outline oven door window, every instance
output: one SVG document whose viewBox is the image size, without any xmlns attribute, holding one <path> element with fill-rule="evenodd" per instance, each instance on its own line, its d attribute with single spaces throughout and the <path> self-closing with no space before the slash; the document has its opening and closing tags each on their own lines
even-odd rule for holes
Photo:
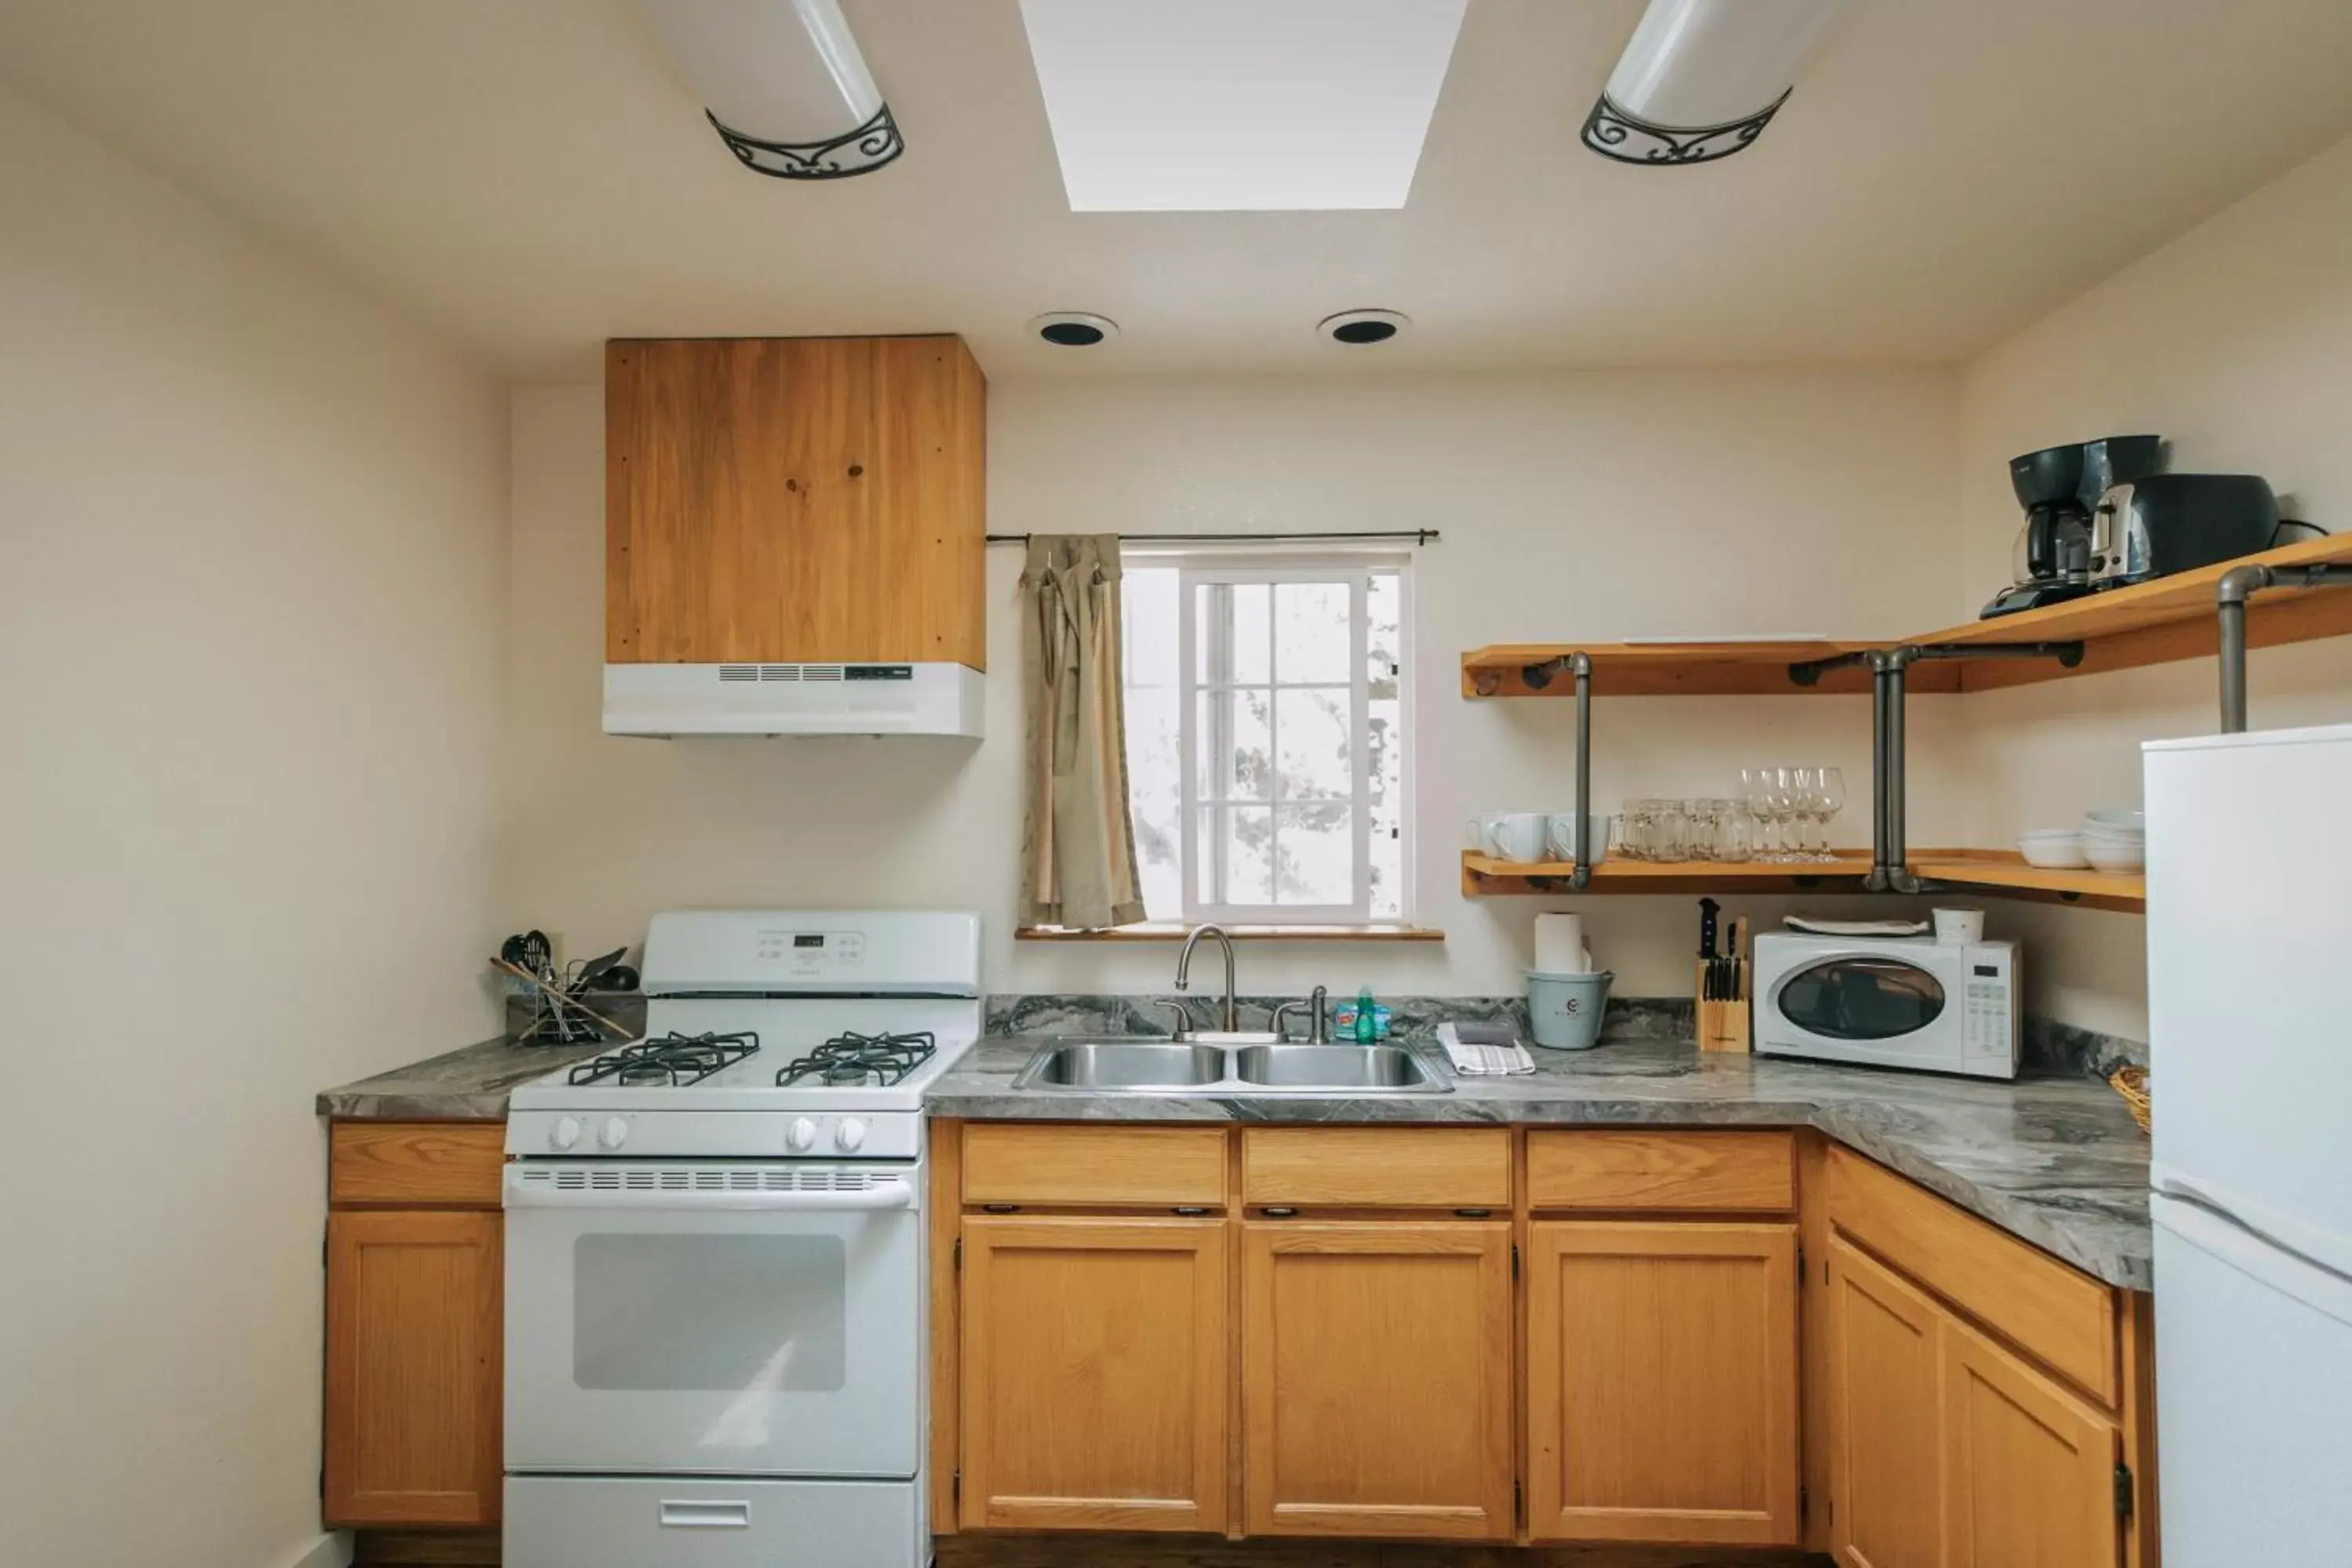
<svg viewBox="0 0 2352 1568">
<path fill-rule="evenodd" d="M 1916 964 L 1882 957 L 1844 957 L 1820 963 L 1789 976 L 1779 988 L 1778 1012 L 1790 1023 L 1819 1037 L 1851 1042 L 1889 1041 L 1916 1035 L 1936 1021 L 1947 1005 L 1947 991 L 1932 973 Z"/>
<path fill-rule="evenodd" d="M 588 1234 L 576 1238 L 574 1257 L 572 1380 L 580 1390 L 796 1393 L 835 1393 L 845 1387 L 847 1254 L 842 1237 L 825 1235 L 689 1235 Z"/>
</svg>

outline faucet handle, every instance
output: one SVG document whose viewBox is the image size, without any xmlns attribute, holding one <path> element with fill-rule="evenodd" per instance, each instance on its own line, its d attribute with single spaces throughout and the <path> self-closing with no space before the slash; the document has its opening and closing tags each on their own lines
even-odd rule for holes
<svg viewBox="0 0 2352 1568">
<path fill-rule="evenodd" d="M 1285 1043 L 1289 1043 L 1286 1026 L 1286 1018 L 1293 1013 L 1306 1010 L 1309 1004 L 1300 999 L 1291 999 L 1281 1003 L 1274 1009 L 1271 1024 L 1271 1031 Z"/>
<path fill-rule="evenodd" d="M 1169 998 L 1150 998 L 1149 1005 L 1172 1009 L 1177 1018 L 1171 1037 L 1171 1041 L 1181 1042 L 1190 1040 L 1193 1034 L 1190 1016 L 1181 1001 Z"/>
</svg>

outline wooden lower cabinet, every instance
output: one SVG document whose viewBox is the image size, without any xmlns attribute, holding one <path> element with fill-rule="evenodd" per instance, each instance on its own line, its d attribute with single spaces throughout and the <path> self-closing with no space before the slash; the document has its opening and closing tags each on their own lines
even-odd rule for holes
<svg viewBox="0 0 2352 1568">
<path fill-rule="evenodd" d="M 1502 1221 L 1450 1219 L 1424 1221 L 1250 1221 L 1244 1224 L 1242 1332 L 1245 1528 L 1251 1534 L 1507 1539 L 1514 1529 L 1511 1226 Z"/>
<path fill-rule="evenodd" d="M 1828 1426 L 1831 1436 L 1832 1551 L 1848 1568 L 1938 1568 L 1941 1535 L 1939 1401 L 1941 1312 L 1925 1294 L 1851 1246 L 1832 1240 L 1828 1259 Z"/>
<path fill-rule="evenodd" d="M 502 1216 L 493 1210 L 332 1210 L 328 1217 L 323 1515 L 330 1526 L 485 1525 L 499 1519 L 501 1478 Z"/>
<path fill-rule="evenodd" d="M 1223 1219 L 978 1216 L 963 1221 L 961 1524 L 965 1528 L 1220 1531 L 1225 1526 L 1230 1403 L 1228 1229 Z"/>
<path fill-rule="evenodd" d="M 1971 1328 L 1948 1317 L 1941 1324 L 1943 1491 L 1947 1568 L 2112 1568 L 2118 1559 L 2119 1535 L 2115 1490 L 2119 1436 L 2113 1420 Z"/>
<path fill-rule="evenodd" d="M 1799 1541 L 1797 1227 L 1790 1223 L 1538 1222 L 1532 1226 L 1528 1289 L 1529 1519 L 1534 1540 L 1601 1541 L 1790 1544 Z"/>
</svg>

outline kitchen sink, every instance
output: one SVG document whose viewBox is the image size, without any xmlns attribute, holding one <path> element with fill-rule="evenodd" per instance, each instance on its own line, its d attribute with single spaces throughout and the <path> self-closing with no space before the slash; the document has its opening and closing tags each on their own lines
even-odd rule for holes
<svg viewBox="0 0 2352 1568">
<path fill-rule="evenodd" d="M 1436 1081 L 1417 1056 L 1398 1047 L 1380 1045 L 1280 1045 L 1250 1047 L 1237 1052 L 1236 1073 L 1241 1080 L 1255 1088 L 1286 1089 L 1332 1089 L 1398 1090 L 1433 1087 Z"/>
<path fill-rule="evenodd" d="M 1098 1089 L 1165 1089 L 1196 1088 L 1216 1083 L 1225 1075 L 1226 1053 L 1217 1047 L 1164 1042 L 1102 1041 L 1070 1041 L 1053 1044 L 1037 1052 L 1016 1077 L 1013 1086 Z"/>
<path fill-rule="evenodd" d="M 1050 1040 L 1037 1049 L 1012 1080 L 1013 1089 L 1157 1095 L 1384 1094 L 1453 1092 L 1453 1083 L 1415 1053 L 1396 1046 L 1323 1045 L 1258 1043 L 1238 1047 L 1187 1041 L 1084 1038 Z"/>
</svg>

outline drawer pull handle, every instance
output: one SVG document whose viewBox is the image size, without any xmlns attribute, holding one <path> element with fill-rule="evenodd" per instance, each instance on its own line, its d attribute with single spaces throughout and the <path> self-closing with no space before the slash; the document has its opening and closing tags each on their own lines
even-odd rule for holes
<svg viewBox="0 0 2352 1568">
<path fill-rule="evenodd" d="M 659 1505 L 659 1523 L 664 1528 L 688 1529 L 749 1529 L 751 1525 L 749 1501 L 716 1501 L 663 1500 Z"/>
<path fill-rule="evenodd" d="M 1465 1207 L 1454 1210 L 1455 1216 L 1471 1219 L 1483 1219 L 1491 1217 L 1491 1209 L 1480 1207 Z"/>
<path fill-rule="evenodd" d="M 1018 1213 L 1020 1205 L 1013 1204 L 990 1203 L 982 1205 L 982 1212 L 992 1215 L 1003 1215 Z"/>
<path fill-rule="evenodd" d="M 1208 1215 L 1211 1211 L 1206 1206 L 1192 1205 L 1179 1205 L 1172 1208 L 1171 1213 L 1180 1216 L 1197 1217 Z"/>
<path fill-rule="evenodd" d="M 1287 1206 L 1268 1206 L 1262 1210 L 1263 1215 L 1269 1218 L 1285 1218 L 1295 1217 L 1299 1211 L 1295 1207 Z"/>
</svg>

